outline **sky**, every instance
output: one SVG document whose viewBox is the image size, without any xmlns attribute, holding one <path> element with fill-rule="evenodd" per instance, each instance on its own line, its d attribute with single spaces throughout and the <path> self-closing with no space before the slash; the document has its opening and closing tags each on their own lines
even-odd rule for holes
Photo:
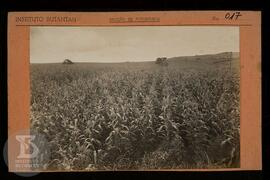
<svg viewBox="0 0 270 180">
<path fill-rule="evenodd" d="M 111 62 L 154 61 L 158 57 L 166 57 L 189 56 L 207 54 L 213 54 L 223 52 L 239 52 L 239 27 L 209 26 L 128 26 L 124 27 L 31 27 L 30 40 L 30 63 L 48 63 L 63 62 L 64 59 L 69 59 L 75 62 Z"/>
</svg>

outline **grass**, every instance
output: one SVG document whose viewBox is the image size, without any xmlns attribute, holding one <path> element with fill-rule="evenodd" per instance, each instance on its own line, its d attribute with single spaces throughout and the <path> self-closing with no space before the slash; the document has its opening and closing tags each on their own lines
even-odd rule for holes
<svg viewBox="0 0 270 180">
<path fill-rule="evenodd" d="M 43 167 L 48 170 L 89 170 L 146 169 L 199 168 L 212 168 L 239 167 L 239 135 L 240 131 L 239 84 L 239 73 L 235 71 L 228 71 L 223 67 L 215 68 L 211 67 L 200 69 L 195 69 L 170 64 L 166 67 L 160 67 L 152 62 L 144 63 L 121 63 L 115 64 L 77 63 L 72 65 L 52 64 L 31 64 L 31 129 L 45 136 L 50 146 L 50 159 Z"/>
</svg>

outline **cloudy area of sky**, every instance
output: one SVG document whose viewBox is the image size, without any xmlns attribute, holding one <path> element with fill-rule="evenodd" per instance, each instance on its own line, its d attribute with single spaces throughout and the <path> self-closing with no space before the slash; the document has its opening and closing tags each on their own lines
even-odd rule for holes
<svg viewBox="0 0 270 180">
<path fill-rule="evenodd" d="M 188 56 L 204 54 L 211 54 L 223 52 L 239 52 L 239 27 L 228 27 L 182 26 L 138 26 L 134 27 L 31 27 L 30 44 L 30 63 L 42 63 L 61 62 L 65 59 L 69 59 L 75 62 L 114 62 L 137 61 L 153 61 L 158 57 L 165 57 Z"/>
</svg>

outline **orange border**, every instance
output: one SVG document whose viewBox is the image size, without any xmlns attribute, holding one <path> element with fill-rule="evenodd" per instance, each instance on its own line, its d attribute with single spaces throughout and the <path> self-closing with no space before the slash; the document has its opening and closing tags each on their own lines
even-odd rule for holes
<svg viewBox="0 0 270 180">
<path fill-rule="evenodd" d="M 29 32 L 30 26 L 198 26 L 240 26 L 240 54 L 241 76 L 240 90 L 241 92 L 241 131 L 240 135 L 241 163 L 241 167 L 233 169 L 178 169 L 175 171 L 214 171 L 245 170 L 262 170 L 261 143 L 261 71 L 260 67 L 261 63 L 261 12 L 257 11 L 241 11 L 242 16 L 237 19 L 229 20 L 224 18 L 226 13 L 234 14 L 232 11 L 165 11 L 163 12 L 130 12 L 96 13 L 62 12 L 11 12 L 8 16 L 8 118 L 8 131 L 9 137 L 17 131 L 25 129 L 29 129 L 29 107 L 30 103 L 29 68 Z M 64 16 L 76 18 L 76 22 L 46 22 L 47 16 Z M 16 22 L 16 17 L 41 17 L 44 21 L 42 22 Z M 13 157 L 11 148 L 8 153 L 9 157 Z M 9 166 L 9 171 L 14 171 L 13 167 Z"/>
</svg>

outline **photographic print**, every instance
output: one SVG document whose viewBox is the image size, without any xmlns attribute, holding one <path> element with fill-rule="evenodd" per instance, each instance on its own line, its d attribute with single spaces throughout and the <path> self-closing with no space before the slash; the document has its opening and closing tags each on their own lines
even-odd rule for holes
<svg viewBox="0 0 270 180">
<path fill-rule="evenodd" d="M 260 12 L 240 11 L 171 11 L 169 12 L 110 12 L 106 13 L 96 12 L 14 12 L 9 14 L 8 25 L 8 132 L 8 164 L 10 172 L 30 172 L 35 174 L 40 172 L 143 171 L 210 171 L 261 170 L 261 69 Z"/>
<path fill-rule="evenodd" d="M 31 27 L 30 31 L 31 115 L 31 129 L 45 136 L 50 148 L 50 158 L 45 168 L 55 170 L 116 170 L 202 168 L 238 168 L 240 161 L 240 114 L 239 99 L 240 95 L 239 82 L 239 27 L 231 27 L 183 26 L 179 27 L 161 26 L 156 27 L 146 26 L 140 27 Z"/>
</svg>

